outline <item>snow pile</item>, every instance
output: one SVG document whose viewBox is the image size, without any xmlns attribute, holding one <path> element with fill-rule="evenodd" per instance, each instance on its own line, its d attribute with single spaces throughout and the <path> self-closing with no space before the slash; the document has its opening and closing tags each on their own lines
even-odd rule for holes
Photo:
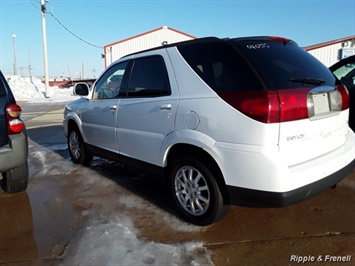
<svg viewBox="0 0 355 266">
<path fill-rule="evenodd" d="M 39 102 L 68 102 L 76 99 L 79 97 L 73 95 L 73 87 L 65 89 L 62 89 L 56 86 L 48 88 L 48 97 L 46 97 L 45 86 L 39 78 L 35 77 L 29 78 L 31 77 L 11 76 L 5 76 L 8 82 L 15 97 L 16 101 Z"/>
</svg>

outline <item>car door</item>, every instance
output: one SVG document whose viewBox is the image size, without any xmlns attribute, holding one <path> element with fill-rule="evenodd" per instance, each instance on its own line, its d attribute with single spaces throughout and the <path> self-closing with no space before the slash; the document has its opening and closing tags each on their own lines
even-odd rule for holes
<svg viewBox="0 0 355 266">
<path fill-rule="evenodd" d="M 116 136 L 117 118 L 117 112 L 119 105 L 120 99 L 121 85 L 123 81 L 125 71 L 128 61 L 119 63 L 112 66 L 102 75 L 94 85 L 92 99 L 83 103 L 82 110 L 82 127 L 85 136 L 88 143 L 97 147 L 113 152 L 118 153 L 119 149 Z"/>
<path fill-rule="evenodd" d="M 168 77 L 172 72 L 167 54 L 161 54 L 132 59 L 132 67 L 129 78 L 127 77 L 127 86 L 126 96 L 121 99 L 118 114 L 118 138 L 120 154 L 128 157 L 157 165 L 161 164 L 160 155 L 160 149 L 165 138 L 169 133 L 173 131 L 177 104 L 177 94 L 176 85 L 173 79 Z"/>
<path fill-rule="evenodd" d="M 350 105 L 349 124 L 353 131 L 355 131 L 355 55 L 351 56 L 343 59 L 335 64 L 329 68 L 333 73 L 347 88 L 349 92 L 350 98 Z"/>
</svg>

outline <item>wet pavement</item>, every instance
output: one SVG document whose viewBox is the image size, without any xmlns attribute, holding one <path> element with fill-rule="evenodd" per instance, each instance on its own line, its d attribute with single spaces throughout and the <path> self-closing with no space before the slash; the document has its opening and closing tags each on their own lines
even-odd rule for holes
<svg viewBox="0 0 355 266">
<path fill-rule="evenodd" d="M 211 226 L 199 227 L 188 224 L 181 220 L 164 185 L 153 181 L 142 174 L 119 164 L 95 157 L 90 167 L 75 165 L 70 161 L 62 128 L 62 105 L 52 105 L 48 107 L 25 104 L 24 109 L 29 138 L 29 147 L 30 183 L 26 192 L 10 195 L 0 192 L 0 265 L 187 265 L 295 265 L 307 260 L 313 265 L 355 265 L 355 170 L 334 188 L 328 190 L 306 201 L 283 208 L 251 208 L 232 206 L 225 219 Z"/>
</svg>

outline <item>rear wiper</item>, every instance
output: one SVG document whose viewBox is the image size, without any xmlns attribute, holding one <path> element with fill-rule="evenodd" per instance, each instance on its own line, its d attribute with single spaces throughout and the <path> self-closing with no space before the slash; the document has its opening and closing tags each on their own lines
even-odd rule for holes
<svg viewBox="0 0 355 266">
<path fill-rule="evenodd" d="M 304 84 L 308 84 L 320 86 L 324 85 L 326 82 L 326 80 L 311 78 L 289 78 L 290 83 L 291 82 L 295 82 Z"/>
</svg>

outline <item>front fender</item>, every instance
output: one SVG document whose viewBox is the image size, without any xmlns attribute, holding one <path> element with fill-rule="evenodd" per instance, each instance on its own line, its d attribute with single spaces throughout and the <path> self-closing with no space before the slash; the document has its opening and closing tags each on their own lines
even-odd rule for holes
<svg viewBox="0 0 355 266">
<path fill-rule="evenodd" d="M 175 131 L 169 134 L 165 139 L 162 145 L 161 149 L 160 158 L 162 158 L 162 165 L 166 167 L 167 161 L 167 156 L 170 149 L 172 147 L 177 144 L 187 144 L 191 145 L 207 150 L 211 150 L 214 146 L 216 142 L 215 140 L 208 136 L 198 131 L 186 129 L 182 129 L 184 130 Z"/>
</svg>

